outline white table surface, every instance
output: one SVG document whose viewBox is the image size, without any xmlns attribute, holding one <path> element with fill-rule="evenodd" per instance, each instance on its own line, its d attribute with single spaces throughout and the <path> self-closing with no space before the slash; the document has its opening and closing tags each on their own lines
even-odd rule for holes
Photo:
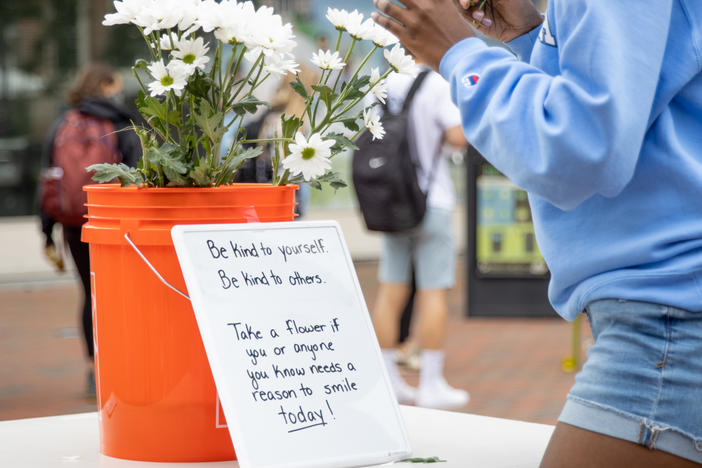
<svg viewBox="0 0 702 468">
<path fill-rule="evenodd" d="M 439 457 L 448 462 L 434 465 L 397 463 L 382 466 L 409 467 L 435 466 L 439 468 L 468 468 L 537 467 L 553 430 L 553 426 L 460 413 L 441 411 L 405 406 L 400 407 L 410 439 L 414 457 Z M 99 454 L 99 433 L 96 413 L 80 414 L 6 421 L 0 421 L 0 466 L 11 468 L 237 468 L 238 462 L 195 463 L 155 463 L 121 460 Z"/>
</svg>

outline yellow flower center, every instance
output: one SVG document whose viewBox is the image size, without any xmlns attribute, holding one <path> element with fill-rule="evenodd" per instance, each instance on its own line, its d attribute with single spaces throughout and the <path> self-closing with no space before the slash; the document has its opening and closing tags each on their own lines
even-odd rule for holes
<svg viewBox="0 0 702 468">
<path fill-rule="evenodd" d="M 314 157 L 315 153 L 315 149 L 311 147 L 306 147 L 302 152 L 302 159 L 307 160 L 308 160 Z"/>
<path fill-rule="evenodd" d="M 187 64 L 191 64 L 195 62 L 196 56 L 193 54 L 187 54 L 183 57 L 182 61 Z"/>
<path fill-rule="evenodd" d="M 167 87 L 168 86 L 172 85 L 174 83 L 174 79 L 170 76 L 166 75 L 160 81 L 162 85 Z"/>
</svg>

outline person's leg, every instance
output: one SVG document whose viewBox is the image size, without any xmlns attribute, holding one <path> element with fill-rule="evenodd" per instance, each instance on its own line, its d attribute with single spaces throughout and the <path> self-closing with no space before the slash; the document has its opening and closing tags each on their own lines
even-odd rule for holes
<svg viewBox="0 0 702 468">
<path fill-rule="evenodd" d="M 88 396 L 93 397 L 96 391 L 94 368 L 94 351 L 92 309 L 90 278 L 89 245 L 80 241 L 81 231 L 80 227 L 64 227 L 64 237 L 70 251 L 80 278 L 83 291 L 83 300 L 81 310 L 81 323 L 86 353 L 89 359 L 86 381 L 86 392 Z"/>
<path fill-rule="evenodd" d="M 380 283 L 372 315 L 373 323 L 385 365 L 397 398 L 400 403 L 413 403 L 415 398 L 415 389 L 409 386 L 400 375 L 395 359 L 397 342 L 399 333 L 398 325 L 401 314 L 411 291 L 409 282 L 411 271 L 410 263 L 411 239 L 409 234 L 384 235 L 378 275 Z"/>
<path fill-rule="evenodd" d="M 424 350 L 439 350 L 443 349 L 448 311 L 447 300 L 447 289 L 425 289 L 417 291 L 416 301 L 420 316 L 419 329 L 418 333 L 419 337 L 420 347 Z"/>
<path fill-rule="evenodd" d="M 586 308 L 594 340 L 582 370 L 578 373 L 542 461 L 542 467 L 617 467 L 621 466 L 682 467 L 702 466 L 702 405 L 702 360 L 702 314 L 659 304 L 612 299 L 592 302 Z"/>
<path fill-rule="evenodd" d="M 556 427 L 548 445 L 540 466 L 542 468 L 609 468 L 632 467 L 663 468 L 700 468 L 699 464 L 659 450 L 651 450 L 644 446 L 620 439 L 603 435 L 559 422 Z"/>
<path fill-rule="evenodd" d="M 427 212 L 423 221 L 415 250 L 417 286 L 416 304 L 419 317 L 419 333 L 420 345 L 422 349 L 420 379 L 417 395 L 417 405 L 431 408 L 452 409 L 464 406 L 469 400 L 468 392 L 450 387 L 443 376 L 445 354 L 443 350 L 448 310 L 447 291 L 454 283 L 455 256 L 451 231 L 451 211 L 431 208 Z"/>
<path fill-rule="evenodd" d="M 89 249 L 88 244 L 81 242 L 80 237 L 81 228 L 71 227 L 64 227 L 64 236 L 77 269 L 83 290 L 83 299 L 81 309 L 81 321 L 85 347 L 88 357 L 92 360 L 94 355 L 93 342 L 93 333 L 90 280 L 90 272 Z"/>
<path fill-rule="evenodd" d="M 381 349 L 392 349 L 396 347 L 399 333 L 398 324 L 401 314 L 409 296 L 411 290 L 409 284 L 399 283 L 387 283 L 381 282 L 377 294 L 372 317 L 375 330 Z"/>
</svg>

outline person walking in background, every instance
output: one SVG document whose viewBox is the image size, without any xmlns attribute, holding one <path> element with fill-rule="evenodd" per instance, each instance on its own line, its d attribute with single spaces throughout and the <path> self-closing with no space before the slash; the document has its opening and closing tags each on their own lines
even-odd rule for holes
<svg viewBox="0 0 702 468">
<path fill-rule="evenodd" d="M 55 222 L 62 225 L 64 241 L 68 247 L 77 269 L 83 289 L 83 299 L 81 309 L 81 323 L 86 353 L 91 362 L 88 374 L 87 390 L 90 395 L 95 395 L 95 383 L 92 363 L 94 355 L 90 278 L 89 245 L 81 242 L 81 229 L 87 209 L 83 206 L 87 199 L 81 187 L 92 182 L 85 168 L 92 164 L 106 162 L 121 162 L 134 168 L 141 157 L 141 144 L 135 132 L 131 130 L 132 120 L 130 112 L 119 100 L 122 90 L 122 77 L 108 65 L 94 64 L 82 69 L 67 96 L 70 109 L 58 118 L 45 144 L 43 160 L 44 172 L 41 184 L 41 201 L 40 214 L 45 241 L 45 251 L 51 260 L 54 243 L 52 235 Z"/>
<path fill-rule="evenodd" d="M 702 8 L 693 0 L 662 0 L 645 5 L 638 1 L 550 0 L 545 18 L 526 0 L 403 0 L 405 9 L 388 0 L 376 0 L 375 20 L 397 35 L 404 45 L 448 79 L 453 99 L 461 109 L 463 130 L 471 143 L 499 170 L 528 193 L 538 243 L 551 272 L 549 298 L 557 312 L 569 321 L 586 311 L 595 340 L 569 394 L 543 458 L 541 467 L 689 467 L 702 465 L 702 138 Z M 507 44 L 517 56 L 502 48 L 488 46 L 477 38 L 469 22 L 488 35 Z"/>
<path fill-rule="evenodd" d="M 468 392 L 450 387 L 443 376 L 444 358 L 443 346 L 448 308 L 446 291 L 454 285 L 455 253 L 451 229 L 455 195 L 446 160 L 440 153 L 444 142 L 460 148 L 467 144 L 460 127 L 460 113 L 451 101 L 448 84 L 437 73 L 429 72 L 412 99 L 409 109 L 409 134 L 416 157 L 418 178 L 421 188 L 427 195 L 427 210 L 420 225 L 408 231 L 384 234 L 378 275 L 380 283 L 373 311 L 373 322 L 388 372 L 398 400 L 402 403 L 414 403 L 419 406 L 448 409 L 464 406 L 469 400 Z M 413 267 L 417 290 L 415 304 L 419 317 L 418 338 L 421 349 L 421 369 L 418 389 L 409 386 L 400 375 L 395 361 L 398 338 L 398 324 L 410 294 Z M 414 79 L 394 72 L 387 79 L 387 108 L 392 114 L 400 111 Z"/>
</svg>

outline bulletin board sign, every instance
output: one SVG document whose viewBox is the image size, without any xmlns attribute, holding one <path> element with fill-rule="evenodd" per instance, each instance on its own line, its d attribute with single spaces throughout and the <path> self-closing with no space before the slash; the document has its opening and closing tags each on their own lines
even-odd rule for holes
<svg viewBox="0 0 702 468">
<path fill-rule="evenodd" d="M 334 221 L 200 225 L 178 225 L 171 230 L 173 240 L 238 459 L 241 468 L 346 467 L 384 463 L 403 458 L 410 454 L 409 440 L 381 358 L 380 351 L 355 271 L 339 226 Z"/>
</svg>

